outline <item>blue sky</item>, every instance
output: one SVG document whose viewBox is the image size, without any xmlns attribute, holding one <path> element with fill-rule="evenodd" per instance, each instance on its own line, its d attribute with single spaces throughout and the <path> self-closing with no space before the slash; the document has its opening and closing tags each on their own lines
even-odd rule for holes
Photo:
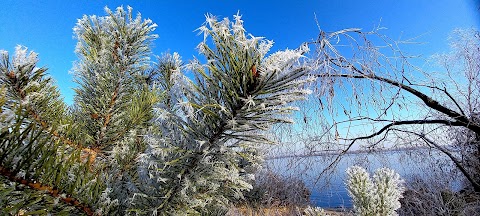
<svg viewBox="0 0 480 216">
<path fill-rule="evenodd" d="M 354 27 L 370 30 L 377 24 L 389 29 L 382 32 L 395 39 L 405 39 L 422 35 L 417 41 L 426 42 L 419 46 L 417 54 L 428 55 L 446 50 L 448 33 L 457 28 L 480 27 L 480 2 L 472 0 L 401 1 L 395 0 L 371 1 L 330 1 L 316 0 L 301 1 L 219 0 L 204 1 L 196 0 L 157 1 L 149 0 L 122 1 L 79 0 L 75 1 L 55 0 L 1 0 L 0 5 L 0 48 L 11 52 L 17 44 L 23 45 L 40 54 L 40 66 L 48 66 L 50 75 L 56 80 L 67 103 L 71 105 L 73 98 L 73 76 L 69 73 L 76 58 L 74 53 L 75 43 L 72 30 L 81 15 L 106 15 L 103 9 L 106 5 L 112 9 L 122 5 L 130 5 L 144 17 L 153 20 L 158 26 L 155 33 L 160 36 L 155 42 L 153 52 L 158 55 L 165 51 L 178 52 L 187 61 L 197 54 L 195 47 L 203 39 L 193 31 L 202 24 L 206 13 L 211 13 L 220 17 L 230 17 L 238 11 L 243 15 L 246 30 L 256 36 L 262 36 L 275 41 L 273 50 L 297 47 L 302 42 L 314 40 L 318 33 L 318 28 L 315 22 L 315 13 L 322 30 L 331 31 Z"/>
</svg>

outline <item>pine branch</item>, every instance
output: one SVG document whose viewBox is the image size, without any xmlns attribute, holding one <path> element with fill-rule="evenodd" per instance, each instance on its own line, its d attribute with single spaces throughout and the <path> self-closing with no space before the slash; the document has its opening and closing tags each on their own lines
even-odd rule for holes
<svg viewBox="0 0 480 216">
<path fill-rule="evenodd" d="M 207 25 L 199 29 L 206 34 L 206 38 L 211 38 L 214 48 L 210 48 L 206 40 L 198 46 L 208 63 L 202 66 L 197 60 L 188 65 L 195 73 L 195 82 L 184 82 L 182 76 L 176 75 L 174 80 L 164 80 L 163 86 L 179 86 L 180 91 L 174 88 L 167 89 L 166 95 L 178 95 L 179 100 L 168 100 L 173 104 L 164 106 L 168 109 L 158 109 L 163 117 L 158 122 L 162 130 L 157 142 L 150 142 L 150 151 L 145 155 L 146 169 L 152 175 L 148 177 L 158 191 L 147 190 L 145 197 L 163 197 L 157 207 L 149 207 L 153 211 L 168 212 L 172 214 L 183 212 L 195 214 L 210 211 L 204 209 L 225 207 L 230 199 L 242 197 L 241 191 L 250 189 L 249 178 L 255 169 L 245 170 L 247 166 L 255 166 L 254 154 L 237 154 L 248 149 L 254 149 L 257 144 L 270 141 L 261 133 L 251 133 L 255 131 L 266 130 L 273 124 L 288 121 L 280 116 L 295 110 L 284 106 L 289 103 L 303 98 L 308 91 L 300 90 L 302 85 L 309 81 L 305 77 L 309 68 L 299 64 L 302 51 L 293 51 L 289 50 L 277 52 L 269 57 L 265 57 L 272 42 L 253 37 L 247 38 L 238 15 L 232 24 L 227 18 L 219 22 L 213 17 L 207 17 Z M 144 205 L 151 200 L 137 198 L 137 202 Z M 150 168 L 154 163 L 156 167 L 162 167 L 161 171 Z M 243 165 L 239 166 L 242 160 Z M 234 142 L 237 147 L 233 147 Z"/>
<path fill-rule="evenodd" d="M 100 133 L 97 140 L 95 142 L 96 146 L 94 147 L 99 148 L 100 148 L 103 143 L 102 142 L 103 140 L 111 119 L 111 118 L 114 113 L 114 107 L 116 104 L 116 102 L 120 85 L 120 83 L 118 83 L 114 90 L 108 106 L 106 110 L 107 110 L 107 113 L 102 117 L 103 121 L 102 128 L 101 126 Z"/>
<path fill-rule="evenodd" d="M 87 126 L 85 133 L 92 138 L 92 146 L 99 149 L 104 153 L 109 151 L 116 146 L 115 142 L 122 139 L 125 134 L 131 129 L 138 128 L 138 125 L 133 124 L 136 120 L 131 118 L 126 111 L 133 105 L 132 100 L 136 92 L 144 90 L 143 86 L 145 81 L 141 75 L 147 67 L 151 41 L 158 36 L 151 34 L 156 26 L 149 20 L 142 20 L 140 14 L 134 19 L 132 15 L 132 8 L 128 7 L 128 11 L 124 11 L 123 7 L 118 7 L 115 12 L 105 8 L 108 15 L 102 18 L 95 16 L 86 16 L 78 22 L 74 30 L 79 40 L 77 47 L 77 54 L 80 59 L 79 64 L 75 71 L 76 82 L 81 86 L 76 91 L 75 101 L 79 112 L 75 113 Z M 119 125 L 132 127 L 127 129 Z"/>
<path fill-rule="evenodd" d="M 43 76 L 47 69 L 43 68 L 38 69 L 33 72 L 33 70 L 20 70 L 15 72 L 11 67 L 11 65 L 8 60 L 9 59 L 8 55 L 3 57 L 7 60 L 3 66 L 3 71 L 7 72 L 4 81 L 14 90 L 9 92 L 21 101 L 26 101 L 30 99 L 26 97 L 36 91 L 28 90 L 28 83 L 37 82 L 47 86 L 50 81 L 49 79 L 42 80 Z M 89 157 L 89 161 L 93 162 L 97 151 L 92 148 L 86 148 L 81 145 L 76 143 L 57 130 L 55 128 L 53 124 L 52 119 L 46 120 L 43 118 L 41 113 L 35 112 L 38 104 L 34 103 L 25 103 L 25 108 L 33 121 L 39 124 L 43 130 L 62 142 L 74 148 L 88 153 Z M 50 110 L 46 111 L 44 106 L 42 113 L 63 113 L 65 106 L 62 102 L 55 101 L 50 104 L 60 104 L 56 107 L 51 105 L 47 106 Z M 47 93 L 51 96 L 59 95 L 59 93 L 54 91 Z M 24 65 L 18 68 L 31 68 L 30 66 Z M 61 118 L 65 118 L 65 116 L 60 115 Z M 33 62 L 34 65 L 37 62 Z"/>
<path fill-rule="evenodd" d="M 103 162 L 100 175 L 105 180 L 105 184 L 110 191 L 107 199 L 116 200 L 118 205 L 113 208 L 111 214 L 123 214 L 132 207 L 129 200 L 137 191 L 136 185 L 139 177 L 135 166 L 138 155 L 145 150 L 144 138 L 149 130 L 153 104 L 157 102 L 157 97 L 148 77 L 146 77 L 145 72 L 149 66 L 150 44 L 157 36 L 152 33 L 156 26 L 149 20 L 142 20 L 140 13 L 134 18 L 132 8 L 128 7 L 126 12 L 122 6 L 113 11 L 105 7 L 107 15 L 103 17 L 91 16 L 85 16 L 79 20 L 74 30 L 79 42 L 77 43 L 76 52 L 80 60 L 75 70 L 75 81 L 80 85 L 76 90 L 74 115 L 83 125 L 80 129 L 82 134 L 88 138 L 85 145 L 99 150 L 96 157 Z"/>
<path fill-rule="evenodd" d="M 38 60 L 36 54 L 32 52 L 27 55 L 27 49 L 18 46 L 11 64 L 8 53 L 4 52 L 2 56 L 2 64 L 0 64 L 0 81 L 7 90 L 5 95 L 7 99 L 2 104 L 2 115 L 4 110 L 10 112 L 11 116 L 6 118 L 2 117 L 2 127 L 0 131 L 0 159 L 1 175 L 12 181 L 20 183 L 36 190 L 46 190 L 52 197 L 58 197 L 60 192 L 68 191 L 71 196 L 77 196 L 86 195 L 86 191 L 82 191 L 89 181 L 95 178 L 88 170 L 86 165 L 79 156 L 81 149 L 76 146 L 71 146 L 73 142 L 65 136 L 69 131 L 60 131 L 65 117 L 65 106 L 58 91 L 52 84 L 51 79 L 45 77 L 46 68 L 36 68 Z M 67 204 L 83 208 L 79 200 L 70 198 L 62 198 Z M 83 201 L 95 198 L 96 192 L 91 192 L 86 196 L 82 196 Z M 80 175 L 72 182 L 68 175 Z M 33 182 L 33 179 L 42 183 Z M 98 187 L 97 183 L 92 183 Z"/>
<path fill-rule="evenodd" d="M 17 177 L 15 173 L 10 170 L 0 166 L 0 174 L 8 179 L 13 182 L 17 182 L 18 183 L 29 187 L 32 189 L 39 191 L 44 191 L 54 197 L 59 198 L 65 203 L 73 206 L 78 209 L 82 211 L 87 215 L 91 216 L 95 212 L 86 204 L 82 203 L 78 200 L 70 196 L 72 195 L 62 193 L 59 189 L 43 184 L 31 179 L 28 180 L 23 178 Z"/>
<path fill-rule="evenodd" d="M 228 130 L 226 126 L 227 126 L 227 122 L 222 122 L 220 128 L 220 130 L 214 134 L 213 135 L 206 144 L 202 145 L 200 149 L 198 151 L 194 152 L 192 156 L 193 158 L 191 162 L 187 163 L 185 168 L 180 171 L 179 175 L 182 176 L 187 176 L 191 174 L 199 164 L 200 159 L 203 155 L 203 151 L 207 149 L 210 145 L 211 146 L 219 140 L 222 134 L 223 134 Z M 162 212 L 166 208 L 168 204 L 171 204 L 174 195 L 178 194 L 180 190 L 181 190 L 183 186 L 183 182 L 181 181 L 178 183 L 171 189 L 167 192 L 165 200 L 162 203 L 158 208 L 158 210 Z M 234 113 L 234 116 L 236 116 L 236 113 Z"/>
</svg>

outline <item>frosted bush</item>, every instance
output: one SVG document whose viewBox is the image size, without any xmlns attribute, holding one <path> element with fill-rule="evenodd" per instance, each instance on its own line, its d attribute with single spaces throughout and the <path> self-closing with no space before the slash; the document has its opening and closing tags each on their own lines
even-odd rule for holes
<svg viewBox="0 0 480 216">
<path fill-rule="evenodd" d="M 367 172 L 364 168 L 357 166 L 353 166 L 347 169 L 347 189 L 352 200 L 356 215 L 380 215 L 384 216 L 397 215 L 396 210 L 402 206 L 399 201 L 405 189 L 403 185 L 404 181 L 400 177 L 395 171 L 388 168 L 377 169 L 375 172 L 372 180 Z"/>
<path fill-rule="evenodd" d="M 326 213 L 325 210 L 319 207 L 313 207 L 309 206 L 303 210 L 303 215 L 308 216 L 329 216 L 331 215 Z"/>
</svg>

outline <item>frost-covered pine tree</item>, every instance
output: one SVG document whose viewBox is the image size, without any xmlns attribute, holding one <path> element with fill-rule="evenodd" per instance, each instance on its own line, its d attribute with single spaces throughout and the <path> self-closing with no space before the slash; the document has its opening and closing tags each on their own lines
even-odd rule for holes
<svg viewBox="0 0 480 216">
<path fill-rule="evenodd" d="M 73 112 L 82 146 L 91 149 L 88 156 L 92 158 L 92 165 L 98 170 L 103 170 L 102 175 L 110 202 L 105 203 L 106 207 L 113 205 L 111 214 L 122 214 L 131 207 L 130 199 L 137 191 L 136 183 L 138 178 L 136 162 L 138 156 L 147 148 L 143 137 L 151 130 L 150 121 L 153 117 L 152 108 L 157 99 L 155 91 L 147 82 L 147 78 L 145 74 L 150 64 L 150 45 L 157 36 L 153 32 L 156 26 L 151 20 L 143 20 L 139 13 L 135 18 L 130 7 L 125 11 L 122 6 L 113 11 L 106 8 L 107 16 L 103 17 L 91 16 L 85 16 L 77 22 L 74 32 L 78 42 L 75 50 L 80 60 L 74 66 L 75 80 L 79 85 L 75 92 Z M 105 206 L 98 206 L 97 210 L 106 211 Z"/>
<path fill-rule="evenodd" d="M 250 189 L 253 175 L 261 160 L 257 146 L 272 142 L 266 138 L 266 130 L 275 123 L 290 122 L 284 115 L 296 110 L 288 104 L 301 99 L 309 92 L 302 87 L 312 79 L 306 76 L 310 68 L 302 63 L 307 60 L 303 55 L 308 49 L 305 45 L 296 50 L 280 51 L 267 56 L 273 42 L 246 34 L 240 15 L 235 15 L 233 23 L 226 18 L 220 21 L 208 14 L 206 24 L 198 29 L 204 34 L 204 41 L 197 47 L 206 60 L 203 64 L 197 59 L 185 65 L 178 54 L 164 54 L 150 69 L 150 44 L 157 37 L 152 32 L 156 26 L 149 20 L 143 20 L 140 15 L 132 16 L 132 9 L 119 7 L 114 12 L 106 8 L 107 17 L 85 16 L 79 20 L 74 30 L 78 42 L 76 52 L 79 58 L 74 67 L 75 80 L 78 84 L 73 107 L 67 108 L 52 81 L 46 74 L 46 69 L 37 67 L 37 55 L 19 46 L 12 58 L 2 50 L 0 66 L 0 127 L 0 206 L 8 214 L 80 213 L 92 215 L 159 214 L 211 214 L 223 212 L 232 200 L 242 198 L 242 192 Z M 191 70 L 195 75 L 193 80 L 183 74 Z"/>
<path fill-rule="evenodd" d="M 204 64 L 195 59 L 184 67 L 177 54 L 166 56 L 161 62 L 170 62 L 157 68 L 159 74 L 164 74 L 155 81 L 165 90 L 165 101 L 154 108 L 157 115 L 155 122 L 160 128 L 160 134 L 148 138 L 149 147 L 142 157 L 144 180 L 148 188 L 143 189 L 144 193 L 136 195 L 134 202 L 141 209 L 156 213 L 183 214 L 188 213 L 197 214 L 201 213 L 208 214 L 222 212 L 232 199 L 241 198 L 243 191 L 251 189 L 251 182 L 254 178 L 253 174 L 261 159 L 257 152 L 258 145 L 272 142 L 266 138 L 264 131 L 277 122 L 289 122 L 284 115 L 296 109 L 287 105 L 291 102 L 302 99 L 308 92 L 301 87 L 311 80 L 306 76 L 310 68 L 302 64 L 303 54 L 307 51 L 307 47 L 303 46 L 296 50 L 279 51 L 267 57 L 267 53 L 274 42 L 246 34 L 241 17 L 236 15 L 233 22 L 226 18 L 219 22 L 215 16 L 207 15 L 205 25 L 199 28 L 205 39 L 197 47 L 206 60 Z M 189 69 L 195 73 L 195 80 L 191 81 L 180 72 Z"/>
<path fill-rule="evenodd" d="M 38 58 L 36 53 L 30 52 L 24 47 L 19 46 L 15 49 L 15 53 L 11 58 L 8 52 L 1 50 L 0 63 L 0 99 L 1 110 L 0 119 L 0 206 L 3 215 L 42 214 L 50 213 L 61 214 L 71 213 L 76 214 L 83 212 L 87 214 L 93 214 L 91 203 L 95 203 L 101 192 L 91 189 L 100 188 L 102 184 L 94 173 L 89 171 L 89 164 L 81 156 L 83 147 L 77 144 L 73 139 L 75 132 L 73 120 L 69 114 L 57 88 L 53 84 L 53 80 L 46 75 L 46 68 L 37 67 Z"/>
<path fill-rule="evenodd" d="M 123 213 L 131 207 L 129 201 L 136 191 L 136 183 L 138 179 L 136 162 L 138 155 L 146 149 L 143 137 L 151 129 L 152 107 L 157 97 L 154 90 L 146 81 L 145 71 L 149 67 L 150 43 L 157 36 L 151 33 L 156 26 L 149 20 L 142 20 L 140 15 L 132 16 L 132 9 L 125 10 L 121 7 L 113 11 L 106 8 L 107 17 L 85 16 L 79 20 L 74 30 L 78 41 L 76 51 L 79 59 L 74 68 L 75 78 L 79 86 L 76 90 L 75 104 L 68 110 L 51 79 L 45 75 L 46 68 L 37 68 L 37 55 L 32 52 L 28 54 L 26 48 L 18 47 L 12 60 L 6 52 L 2 52 L 0 68 L 2 100 L 0 162 L 1 186 L 0 190 L 4 195 L 0 199 L 3 212 L 9 214 L 29 214 L 60 213 L 66 211 L 77 214 L 82 212 L 89 215 Z M 77 213 L 70 211 L 76 209 Z"/>
<path fill-rule="evenodd" d="M 402 206 L 399 201 L 405 189 L 403 185 L 403 181 L 395 171 L 388 168 L 381 168 L 376 170 L 373 177 L 373 182 L 366 170 L 364 168 L 357 166 L 353 166 L 347 169 L 347 180 L 346 185 L 354 206 L 355 215 L 369 216 L 373 215 L 384 216 L 388 216 L 397 215 L 396 210 Z"/>
</svg>

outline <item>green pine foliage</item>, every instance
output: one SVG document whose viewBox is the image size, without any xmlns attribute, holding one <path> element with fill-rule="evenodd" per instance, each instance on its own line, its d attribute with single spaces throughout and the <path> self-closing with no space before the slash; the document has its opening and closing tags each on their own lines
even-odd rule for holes
<svg viewBox="0 0 480 216">
<path fill-rule="evenodd" d="M 68 137 L 70 133 L 72 121 L 66 112 L 66 107 L 51 79 L 45 75 L 46 69 L 36 67 L 38 60 L 37 55 L 32 52 L 28 53 L 27 49 L 19 46 L 11 60 L 7 52 L 2 52 L 0 67 L 0 82 L 2 86 L 0 144 L 0 191 L 3 195 L 0 199 L 2 207 L 6 212 L 16 214 L 20 212 L 29 213 L 48 210 L 56 213 L 59 200 L 71 201 L 72 206 L 88 212 L 90 207 L 82 204 L 95 201 L 99 191 L 94 189 L 101 185 L 95 175 L 88 171 L 88 165 L 81 160 L 80 151 Z M 56 205 L 44 205 L 52 202 Z"/>
<path fill-rule="evenodd" d="M 107 17 L 85 16 L 79 20 L 74 30 L 78 42 L 76 48 L 76 52 L 79 58 L 74 67 L 75 81 L 80 85 L 75 91 L 74 117 L 76 123 L 81 125 L 78 129 L 79 135 L 82 139 L 82 146 L 93 150 L 95 159 L 94 165 L 96 169 L 101 170 L 107 190 L 111 199 L 116 201 L 114 208 L 117 213 L 121 213 L 130 208 L 129 198 L 136 193 L 135 183 L 138 178 L 135 165 L 138 154 L 145 150 L 143 137 L 150 129 L 150 120 L 152 116 L 152 106 L 157 100 L 153 90 L 147 85 L 144 71 L 149 68 L 150 44 L 157 36 L 152 33 L 156 26 L 149 20 L 142 20 L 140 13 L 136 17 L 132 16 L 132 8 L 129 7 L 127 11 L 120 7 L 114 12 L 106 8 Z"/>
<path fill-rule="evenodd" d="M 165 105 L 155 108 L 159 116 L 155 122 L 162 126 L 160 134 L 149 138 L 149 149 L 143 157 L 147 182 L 152 182 L 142 195 L 137 196 L 135 201 L 140 209 L 147 210 L 150 202 L 157 203 L 150 211 L 177 214 L 184 212 L 196 214 L 201 213 L 209 214 L 211 210 L 219 211 L 229 204 L 229 200 L 242 198 L 242 191 L 251 189 L 253 174 L 261 159 L 256 150 L 258 145 L 270 142 L 262 131 L 277 123 L 290 121 L 282 116 L 296 109 L 285 105 L 291 102 L 303 98 L 308 91 L 299 88 L 310 79 L 298 80 L 307 74 L 309 68 L 299 63 L 305 48 L 278 52 L 266 58 L 266 54 L 272 45 L 271 41 L 256 37 L 246 35 L 240 16 L 236 15 L 234 23 L 226 19 L 218 22 L 214 16 L 207 16 L 206 25 L 198 28 L 205 36 L 205 40 L 197 46 L 207 63 L 202 65 L 197 59 L 187 65 L 195 74 L 195 81 L 191 81 L 181 75 L 182 63 L 176 54 L 164 57 L 159 65 L 158 70 L 164 69 L 168 71 L 155 73 L 168 75 L 159 76 L 158 83 L 166 92 Z M 260 76 L 254 76 L 252 69 L 254 65 Z"/>
<path fill-rule="evenodd" d="M 310 70 L 303 54 L 308 51 L 306 44 L 295 50 L 286 50 L 267 55 L 274 42 L 247 34 L 240 16 L 236 15 L 233 22 L 226 18 L 220 21 L 209 14 L 205 24 L 197 30 L 205 36 L 197 48 L 207 62 L 203 63 L 196 59 L 185 65 L 177 53 L 165 54 L 152 63 L 150 46 L 157 36 L 153 33 L 156 25 L 138 15 L 134 16 L 131 8 L 118 7 L 114 12 L 106 8 L 107 16 L 84 16 L 73 29 L 78 40 L 76 51 L 79 59 L 74 66 L 75 81 L 78 83 L 74 103 L 70 108 L 65 105 L 51 79 L 46 74 L 46 68 L 37 68 L 37 55 L 19 46 L 12 59 L 7 52 L 2 52 L 0 68 L 0 121 L 0 205 L 7 214 L 31 213 L 36 214 L 53 213 L 62 214 L 72 210 L 89 215 L 159 214 L 163 215 L 214 214 L 225 213 L 232 200 L 242 199 L 244 191 L 250 190 L 254 174 L 263 160 L 258 148 L 261 144 L 274 143 L 267 138 L 267 131 L 273 124 L 291 122 L 286 116 L 296 109 L 290 103 L 304 98 L 309 92 L 302 87 L 313 79 L 306 76 Z M 187 71 L 193 72 L 193 80 L 185 75 Z"/>
</svg>

